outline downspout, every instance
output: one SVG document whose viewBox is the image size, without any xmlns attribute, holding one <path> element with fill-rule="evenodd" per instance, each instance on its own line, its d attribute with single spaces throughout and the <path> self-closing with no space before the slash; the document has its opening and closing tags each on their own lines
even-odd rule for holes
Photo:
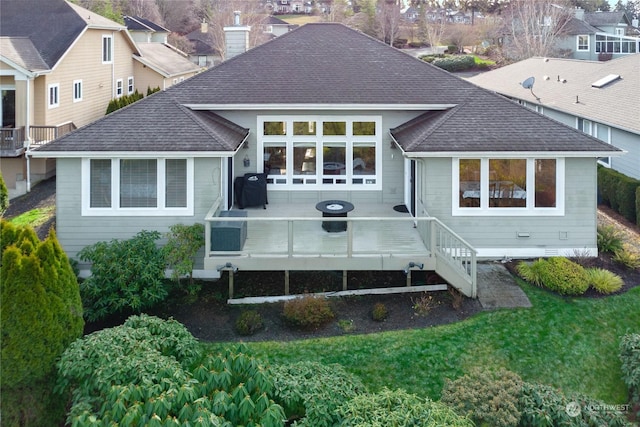
<svg viewBox="0 0 640 427">
<path fill-rule="evenodd" d="M 26 93 L 27 91 L 26 116 L 25 130 L 26 134 L 25 137 L 27 144 L 27 148 L 25 152 L 26 168 L 26 189 L 29 193 L 31 189 L 30 170 L 30 156 L 29 154 L 31 138 L 30 137 L 30 82 L 35 80 L 35 76 L 33 79 L 27 79 L 27 84 Z"/>
</svg>

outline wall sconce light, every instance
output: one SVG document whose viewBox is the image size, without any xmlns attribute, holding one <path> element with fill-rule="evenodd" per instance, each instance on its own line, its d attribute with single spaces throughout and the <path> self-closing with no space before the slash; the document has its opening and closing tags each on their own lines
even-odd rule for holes
<svg viewBox="0 0 640 427">
<path fill-rule="evenodd" d="M 250 160 L 248 156 L 249 155 L 245 155 L 244 159 L 243 160 L 243 164 L 245 168 L 250 167 Z"/>
</svg>

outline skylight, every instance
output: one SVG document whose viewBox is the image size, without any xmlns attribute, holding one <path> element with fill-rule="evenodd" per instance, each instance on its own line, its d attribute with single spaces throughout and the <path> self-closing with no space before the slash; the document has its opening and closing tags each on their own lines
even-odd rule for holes
<svg viewBox="0 0 640 427">
<path fill-rule="evenodd" d="M 601 88 L 612 82 L 617 80 L 621 78 L 621 76 L 616 74 L 610 74 L 605 77 L 600 79 L 592 84 L 591 86 L 597 88 Z"/>
</svg>

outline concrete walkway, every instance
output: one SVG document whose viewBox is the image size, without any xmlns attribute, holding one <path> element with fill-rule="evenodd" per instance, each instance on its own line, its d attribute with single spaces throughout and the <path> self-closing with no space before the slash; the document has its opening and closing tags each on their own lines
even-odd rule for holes
<svg viewBox="0 0 640 427">
<path fill-rule="evenodd" d="M 483 262 L 477 264 L 477 287 L 478 299 L 481 305 L 485 309 L 512 308 L 528 307 L 532 306 L 528 298 L 522 289 L 517 284 L 514 277 L 509 272 L 504 265 L 499 262 Z"/>
</svg>

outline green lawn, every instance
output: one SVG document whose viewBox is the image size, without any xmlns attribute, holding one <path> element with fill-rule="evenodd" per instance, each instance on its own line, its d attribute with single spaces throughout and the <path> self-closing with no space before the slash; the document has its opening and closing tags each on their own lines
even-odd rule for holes
<svg viewBox="0 0 640 427">
<path fill-rule="evenodd" d="M 640 332 L 640 286 L 622 295 L 598 299 L 563 298 L 521 282 L 534 308 L 484 312 L 468 320 L 454 324 L 430 328 L 368 335 L 358 335 L 290 342 L 248 343 L 249 347 L 255 355 L 268 359 L 272 363 L 288 363 L 303 360 L 311 360 L 326 363 L 339 363 L 361 378 L 369 388 L 375 391 L 385 386 L 402 389 L 438 400 L 445 378 L 455 378 L 473 366 L 504 367 L 517 373 L 526 381 L 548 384 L 569 392 L 580 392 L 609 403 L 623 403 L 627 401 L 626 388 L 621 379 L 618 345 L 621 336 L 629 332 Z M 217 352 L 231 343 L 204 344 L 210 350 Z"/>
<path fill-rule="evenodd" d="M 299 15 L 293 14 L 295 15 L 276 15 L 276 17 L 290 24 L 296 24 L 301 26 L 307 23 L 313 23 L 322 21 L 320 15 Z"/>
<path fill-rule="evenodd" d="M 50 206 L 41 209 L 37 208 L 24 213 L 9 220 L 13 224 L 17 226 L 27 226 L 36 227 L 44 223 L 52 217 L 55 213 L 55 206 Z"/>
</svg>

